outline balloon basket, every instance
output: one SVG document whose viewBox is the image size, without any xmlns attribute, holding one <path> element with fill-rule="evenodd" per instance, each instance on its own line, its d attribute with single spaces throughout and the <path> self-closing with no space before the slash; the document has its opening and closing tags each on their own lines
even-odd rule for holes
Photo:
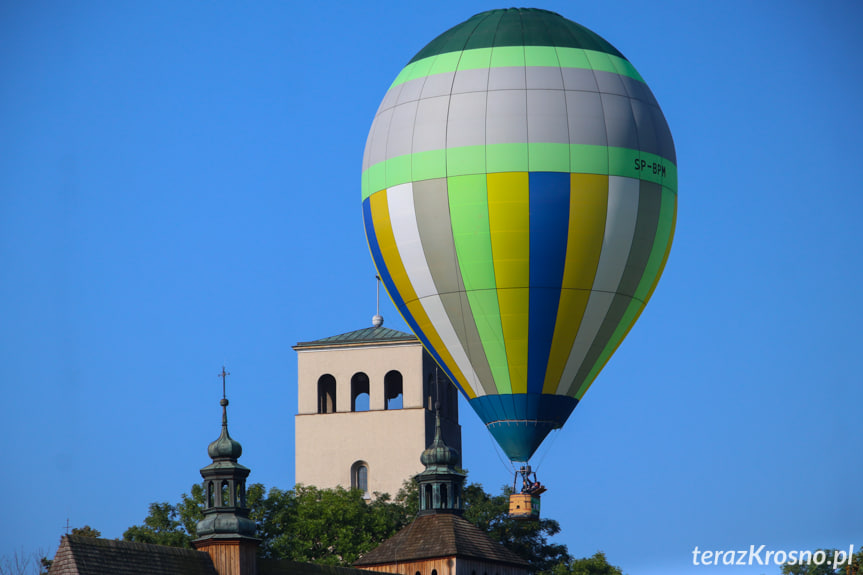
<svg viewBox="0 0 863 575">
<path fill-rule="evenodd" d="M 537 479 L 530 466 L 526 464 L 516 471 L 514 479 L 512 492 L 509 497 L 509 517 L 521 520 L 538 520 L 540 512 L 540 496 L 547 490 Z M 520 478 L 522 484 L 521 488 L 517 493 L 516 489 Z"/>
<path fill-rule="evenodd" d="M 532 495 L 527 493 L 514 493 L 509 496 L 509 516 L 514 519 L 523 520 L 538 520 L 540 512 L 540 497 L 536 495 Z"/>
</svg>

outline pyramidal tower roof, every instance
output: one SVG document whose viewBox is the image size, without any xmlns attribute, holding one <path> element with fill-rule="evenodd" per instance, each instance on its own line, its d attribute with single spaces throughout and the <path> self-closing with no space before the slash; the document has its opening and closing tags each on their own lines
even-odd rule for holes
<svg viewBox="0 0 863 575">
<path fill-rule="evenodd" d="M 369 327 L 337 335 L 327 337 L 316 340 L 297 343 L 293 348 L 294 350 L 305 348 L 350 345 L 355 345 L 385 343 L 419 343 L 419 339 L 415 335 L 397 330 L 383 327 Z"/>
</svg>

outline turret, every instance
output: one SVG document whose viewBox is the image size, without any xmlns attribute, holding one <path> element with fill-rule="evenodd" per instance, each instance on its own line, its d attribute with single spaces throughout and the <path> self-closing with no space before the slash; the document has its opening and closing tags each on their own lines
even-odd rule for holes
<svg viewBox="0 0 863 575">
<path fill-rule="evenodd" d="M 242 445 L 231 437 L 228 431 L 227 412 L 228 400 L 223 393 L 223 398 L 219 401 L 222 408 L 222 424 L 220 436 L 208 446 L 208 454 L 212 462 L 200 470 L 205 496 L 204 517 L 197 525 L 197 538 L 193 542 L 195 548 L 209 553 L 219 575 L 256 575 L 256 551 L 260 540 L 255 537 L 256 524 L 249 516 L 249 510 L 246 504 L 246 480 L 250 473 L 250 469 L 237 462 L 242 453 Z M 223 382 L 228 374 L 223 368 L 221 375 Z"/>
</svg>

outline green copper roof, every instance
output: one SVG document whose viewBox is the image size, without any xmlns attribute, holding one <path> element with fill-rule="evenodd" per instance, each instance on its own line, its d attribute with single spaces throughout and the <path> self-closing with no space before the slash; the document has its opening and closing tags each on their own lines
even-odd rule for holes
<svg viewBox="0 0 863 575">
<path fill-rule="evenodd" d="M 419 479 L 426 475 L 432 475 L 442 473 L 446 473 L 455 474 L 460 476 L 465 475 L 453 469 L 459 460 L 459 454 L 457 450 L 449 446 L 444 442 L 441 431 L 440 414 L 439 409 L 435 412 L 435 435 L 432 443 L 427 449 L 422 452 L 420 459 L 426 470 L 415 476 Z"/>
<path fill-rule="evenodd" d="M 229 402 L 225 397 L 219 402 L 223 409 L 222 427 L 220 437 L 208 445 L 208 454 L 213 461 L 218 460 L 228 459 L 235 462 L 242 454 L 242 448 L 239 442 L 230 437 L 228 430 L 227 421 L 226 408 Z"/>
<path fill-rule="evenodd" d="M 555 13 L 546 10 L 530 8 L 511 8 L 493 10 L 477 14 L 466 21 L 441 34 L 415 55 L 411 62 L 417 61 L 435 55 L 474 49 L 504 46 L 547 46 L 577 48 L 602 52 L 622 58 L 624 56 L 610 44 L 594 32 Z"/>
<path fill-rule="evenodd" d="M 403 341 L 420 341 L 412 334 L 392 329 L 380 327 L 370 327 L 312 341 L 302 342 L 297 343 L 294 349 L 305 347 L 328 345 L 349 344 L 390 342 Z"/>
</svg>

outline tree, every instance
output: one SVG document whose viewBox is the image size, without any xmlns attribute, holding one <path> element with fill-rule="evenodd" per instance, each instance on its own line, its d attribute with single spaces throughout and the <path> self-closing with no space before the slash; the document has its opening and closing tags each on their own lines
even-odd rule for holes
<svg viewBox="0 0 863 575">
<path fill-rule="evenodd" d="M 623 575 L 622 571 L 619 567 L 609 564 L 604 553 L 598 550 L 592 557 L 577 559 L 573 559 L 567 562 L 562 562 L 552 568 L 550 575 Z"/>
<path fill-rule="evenodd" d="M 782 575 L 863 575 L 863 546 L 852 556 L 850 568 L 847 559 L 847 551 L 841 550 L 818 550 L 812 555 L 815 556 L 820 552 L 824 553 L 825 560 L 820 564 L 816 564 L 812 561 L 807 561 L 802 564 L 796 562 L 793 564 L 786 563 L 781 568 Z M 839 559 L 842 564 L 834 569 L 833 562 L 837 552 L 842 554 Z"/>
<path fill-rule="evenodd" d="M 45 555 L 41 550 L 27 553 L 23 549 L 14 551 L 12 555 L 0 557 L 0 575 L 44 575 L 48 572 L 45 566 Z"/>
<path fill-rule="evenodd" d="M 273 487 L 268 494 L 262 484 L 253 484 L 247 487 L 246 497 L 250 518 L 256 522 L 258 536 L 262 539 L 259 552 L 264 557 L 337 565 L 348 565 L 406 524 L 411 516 L 406 513 L 402 504 L 390 502 L 389 496 L 376 494 L 370 503 L 366 501 L 358 490 L 320 489 L 298 485 L 292 490 L 284 491 Z M 183 494 L 179 504 L 173 505 L 166 502 L 149 504 L 149 513 L 142 524 L 131 527 L 124 532 L 123 540 L 190 548 L 196 536 L 196 524 L 203 517 L 204 495 L 202 487 L 196 483 L 190 491 L 191 495 Z"/>
<path fill-rule="evenodd" d="M 264 557 L 279 558 L 333 565 L 348 565 L 389 537 L 407 523 L 409 517 L 398 503 L 392 503 L 387 495 L 377 495 L 368 503 L 359 490 L 346 490 L 340 487 L 333 489 L 320 489 L 310 486 L 297 485 L 293 490 L 283 491 L 273 487 L 251 515 L 259 524 L 258 534 L 262 538 L 261 553 Z"/>
<path fill-rule="evenodd" d="M 464 489 L 465 518 L 485 532 L 492 538 L 529 562 L 531 573 L 549 573 L 557 564 L 565 564 L 572 560 L 565 545 L 550 542 L 549 538 L 560 532 L 560 525 L 556 520 L 545 518 L 534 521 L 514 519 L 509 516 L 509 496 L 512 492 L 509 487 L 504 487 L 501 495 L 492 496 L 485 492 L 480 484 L 472 483 Z"/>
<path fill-rule="evenodd" d="M 178 520 L 179 515 L 177 507 L 166 502 L 151 503 L 149 507 L 149 514 L 144 520 L 144 524 L 130 527 L 123 534 L 123 539 L 129 541 L 187 548 L 192 548 L 191 542 L 195 536 L 186 530 L 182 522 Z"/>
<path fill-rule="evenodd" d="M 181 497 L 181 501 L 176 507 L 178 519 L 182 526 L 184 532 L 190 536 L 190 540 L 196 538 L 196 532 L 197 522 L 203 518 L 204 498 L 204 491 L 201 484 L 196 483 L 192 486 L 190 491 L 191 495 L 183 494 Z"/>
<path fill-rule="evenodd" d="M 204 495 L 202 485 L 194 484 L 190 491 L 191 495 L 182 494 L 180 504 L 172 505 L 167 502 L 151 503 L 149 507 L 149 514 L 144 520 L 144 524 L 130 527 L 123 534 L 123 540 L 187 548 L 192 548 L 192 542 L 196 537 L 196 523 L 203 518 Z"/>
<path fill-rule="evenodd" d="M 77 528 L 72 528 L 71 533 L 73 535 L 81 536 L 85 537 L 98 538 L 101 536 L 101 532 L 95 529 L 88 525 L 83 526 L 85 527 Z"/>
<path fill-rule="evenodd" d="M 359 490 L 327 489 L 297 485 L 292 490 L 270 489 L 268 493 L 262 484 L 248 485 L 246 493 L 249 517 L 257 523 L 257 536 L 262 540 L 258 551 L 262 557 L 341 566 L 349 565 L 410 522 L 418 510 L 418 489 L 415 482 L 407 480 L 393 501 L 387 494 L 376 494 L 368 501 Z M 500 495 L 492 496 L 479 484 L 473 483 L 464 488 L 465 518 L 491 537 L 529 562 L 530 573 L 540 575 L 622 575 L 619 568 L 609 565 L 601 552 L 589 558 L 572 559 L 565 545 L 550 542 L 550 538 L 560 532 L 559 522 L 545 518 L 534 522 L 509 518 L 507 501 L 511 490 L 505 487 Z M 143 525 L 130 527 L 122 536 L 126 540 L 190 548 L 196 535 L 196 524 L 203 516 L 204 496 L 202 487 L 196 483 L 179 504 L 153 503 Z"/>
</svg>

